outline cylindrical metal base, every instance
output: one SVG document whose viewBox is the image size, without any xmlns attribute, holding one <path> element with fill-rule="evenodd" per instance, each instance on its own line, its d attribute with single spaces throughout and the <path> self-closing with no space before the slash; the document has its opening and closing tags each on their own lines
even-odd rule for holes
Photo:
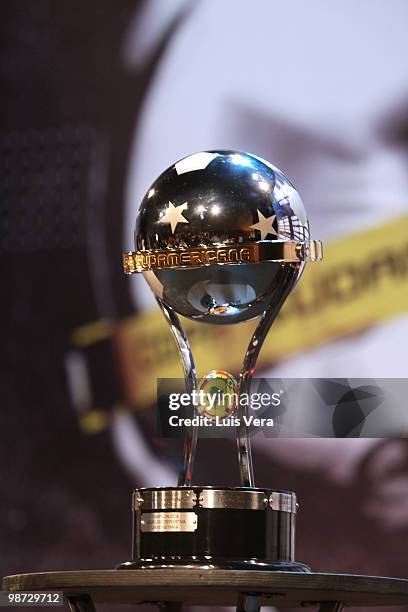
<svg viewBox="0 0 408 612">
<path fill-rule="evenodd" d="M 135 490 L 133 494 L 133 534 L 132 561 L 121 564 L 118 569 L 151 568 L 155 567 L 196 565 L 236 569 L 268 569 L 284 571 L 309 571 L 306 565 L 294 561 L 295 535 L 296 497 L 294 493 L 267 489 L 251 488 L 180 487 L 176 488 L 149 488 Z"/>
</svg>

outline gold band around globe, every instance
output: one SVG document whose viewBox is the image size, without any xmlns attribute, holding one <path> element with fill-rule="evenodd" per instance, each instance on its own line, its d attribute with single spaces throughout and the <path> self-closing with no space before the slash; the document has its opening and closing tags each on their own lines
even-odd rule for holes
<svg viewBox="0 0 408 612">
<path fill-rule="evenodd" d="M 248 243 L 221 245 L 202 247 L 196 247 L 155 250 L 147 250 L 124 253 L 123 258 L 124 273 L 129 274 L 137 273 L 158 269 L 190 268 L 218 264 L 234 264 L 257 263 L 269 261 L 282 262 L 297 262 L 318 261 L 322 260 L 322 246 L 321 241 L 268 241 L 256 243 Z"/>
</svg>

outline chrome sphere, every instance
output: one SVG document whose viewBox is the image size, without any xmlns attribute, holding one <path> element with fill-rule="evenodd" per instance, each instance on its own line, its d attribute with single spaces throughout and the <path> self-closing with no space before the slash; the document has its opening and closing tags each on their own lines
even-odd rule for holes
<svg viewBox="0 0 408 612">
<path fill-rule="evenodd" d="M 309 240 L 309 228 L 305 209 L 299 194 L 287 178 L 276 168 L 267 162 L 249 153 L 221 150 L 196 153 L 177 162 L 160 175 L 145 195 L 138 213 L 135 230 L 135 245 L 137 250 L 144 250 L 222 245 L 281 240 Z M 156 296 L 178 313 L 192 319 L 210 323 L 236 323 L 250 319 L 260 314 L 273 302 L 280 306 L 290 289 L 295 284 L 303 269 L 304 262 L 267 262 L 246 264 L 220 263 L 193 268 L 151 270 L 143 274 Z"/>
</svg>

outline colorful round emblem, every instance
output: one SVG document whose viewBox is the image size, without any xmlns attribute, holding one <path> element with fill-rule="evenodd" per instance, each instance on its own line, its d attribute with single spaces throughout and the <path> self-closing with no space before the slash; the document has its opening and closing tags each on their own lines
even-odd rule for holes
<svg viewBox="0 0 408 612">
<path fill-rule="evenodd" d="M 199 396 L 200 400 L 197 409 L 200 415 L 213 419 L 223 419 L 227 418 L 233 414 L 238 403 L 238 385 L 236 379 L 230 373 L 219 370 L 213 370 L 204 377 L 199 388 Z"/>
</svg>

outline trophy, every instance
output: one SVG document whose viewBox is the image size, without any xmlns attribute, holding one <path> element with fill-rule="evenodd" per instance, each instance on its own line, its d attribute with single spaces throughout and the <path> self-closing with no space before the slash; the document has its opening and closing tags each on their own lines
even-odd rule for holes
<svg viewBox="0 0 408 612">
<path fill-rule="evenodd" d="M 124 270 L 126 274 L 142 273 L 155 296 L 177 344 L 183 369 L 186 392 L 192 393 L 199 385 L 189 342 L 178 315 L 202 323 L 233 325 L 258 317 L 259 322 L 248 344 L 237 384 L 237 395 L 250 394 L 255 365 L 264 340 L 283 303 L 299 279 L 307 262 L 322 260 L 322 247 L 319 241 L 310 240 L 308 219 L 300 196 L 288 179 L 269 162 L 248 153 L 226 150 L 198 152 L 177 162 L 160 175 L 145 195 L 137 217 L 135 231 L 135 252 L 124 253 Z M 178 482 L 178 486 L 136 489 L 133 494 L 132 511 L 133 521 L 132 560 L 120 565 L 120 569 L 192 566 L 231 569 L 253 569 L 307 572 L 310 568 L 294 560 L 296 503 L 296 493 L 255 486 L 252 462 L 250 433 L 244 419 L 239 419 L 236 431 L 240 477 L 240 487 L 193 486 L 194 455 L 197 443 L 197 426 L 186 429 Z M 247 409 L 238 403 L 237 416 L 242 417 Z"/>
</svg>

